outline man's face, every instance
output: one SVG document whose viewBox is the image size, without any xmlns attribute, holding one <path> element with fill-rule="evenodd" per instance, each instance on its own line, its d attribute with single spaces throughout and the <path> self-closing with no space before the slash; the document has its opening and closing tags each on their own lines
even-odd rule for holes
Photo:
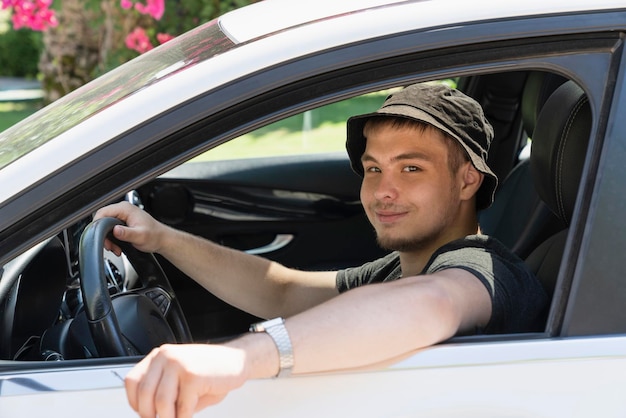
<svg viewBox="0 0 626 418">
<path fill-rule="evenodd" d="M 367 130 L 367 139 L 365 151 L 362 157 L 364 177 L 361 189 L 361 200 L 370 221 L 376 230 L 379 243 L 382 248 L 407 252 L 424 249 L 435 249 L 455 238 L 454 223 L 460 207 L 459 191 L 461 187 L 458 176 L 451 172 L 448 162 L 449 149 L 441 133 L 434 128 L 420 129 L 413 127 L 395 127 L 385 124 Z"/>
</svg>

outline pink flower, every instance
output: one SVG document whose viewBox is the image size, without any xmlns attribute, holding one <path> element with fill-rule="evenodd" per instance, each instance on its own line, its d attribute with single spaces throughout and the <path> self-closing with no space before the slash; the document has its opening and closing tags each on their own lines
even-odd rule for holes
<svg viewBox="0 0 626 418">
<path fill-rule="evenodd" d="M 170 34 L 166 33 L 159 33 L 156 35 L 157 41 L 158 39 L 159 44 L 163 44 L 169 41 L 170 40 L 174 39 L 174 36 Z"/>
<path fill-rule="evenodd" d="M 128 9 L 132 8 L 133 4 L 132 1 L 128 0 L 121 0 L 120 5 L 122 8 L 123 9 L 128 10 Z"/>
<path fill-rule="evenodd" d="M 165 0 L 147 0 L 146 5 L 139 3 L 135 3 L 135 8 L 139 13 L 151 15 L 155 20 L 160 20 L 164 13 L 165 7 Z"/>
<path fill-rule="evenodd" d="M 33 1 L 27 0 L 2 0 L 2 9 L 13 8 L 12 22 L 14 29 L 19 29 L 23 27 L 29 28 L 33 30 L 42 31 L 50 27 L 59 25 L 54 12 L 55 11 L 48 9 L 53 0 L 37 0 Z"/>
<path fill-rule="evenodd" d="M 27 27 L 29 23 L 27 16 L 16 13 L 14 13 L 11 19 L 12 20 L 13 28 L 16 30 L 20 29 L 24 27 Z"/>
<path fill-rule="evenodd" d="M 141 54 L 153 49 L 153 46 L 150 41 L 144 29 L 139 27 L 137 27 L 126 37 L 125 42 L 127 48 L 137 51 Z"/>
<path fill-rule="evenodd" d="M 21 14 L 22 13 L 30 14 L 35 10 L 36 6 L 32 1 L 25 0 L 21 0 L 23 1 L 15 1 L 14 4 L 14 9 L 16 10 L 20 10 Z"/>
</svg>

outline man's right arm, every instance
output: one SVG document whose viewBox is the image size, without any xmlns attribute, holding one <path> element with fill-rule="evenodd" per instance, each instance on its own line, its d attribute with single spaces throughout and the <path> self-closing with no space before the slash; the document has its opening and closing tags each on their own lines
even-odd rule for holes
<svg viewBox="0 0 626 418">
<path fill-rule="evenodd" d="M 337 295 L 336 282 L 336 272 L 307 272 L 291 269 L 269 260 L 217 245 L 207 240 L 170 227 L 155 220 L 147 213 L 126 202 L 122 202 L 99 209 L 94 218 L 115 217 L 125 222 L 126 226 L 116 226 L 113 231 L 114 236 L 123 241 L 128 241 L 141 251 L 159 253 L 171 262 L 179 269 L 212 293 L 230 304 L 257 316 L 264 318 L 280 316 L 291 316 L 323 302 Z M 119 254 L 119 248 L 107 241 L 106 246 Z"/>
</svg>

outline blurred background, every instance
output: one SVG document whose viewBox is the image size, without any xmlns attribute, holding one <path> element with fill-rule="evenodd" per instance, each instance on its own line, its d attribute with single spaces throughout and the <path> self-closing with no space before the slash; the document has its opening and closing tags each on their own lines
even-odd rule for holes
<svg viewBox="0 0 626 418">
<path fill-rule="evenodd" d="M 220 15 L 259 0 L 0 0 L 0 132 L 11 126 L 42 107 L 119 65 L 187 31 Z"/>
</svg>

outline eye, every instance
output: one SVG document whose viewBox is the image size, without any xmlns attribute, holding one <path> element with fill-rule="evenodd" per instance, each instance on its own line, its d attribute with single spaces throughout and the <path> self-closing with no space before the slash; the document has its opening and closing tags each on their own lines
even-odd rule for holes
<svg viewBox="0 0 626 418">
<path fill-rule="evenodd" d="M 373 173 L 378 173 L 382 171 L 377 167 L 375 166 L 371 166 L 369 167 L 364 167 L 364 171 L 366 172 Z"/>
<path fill-rule="evenodd" d="M 407 166 L 402 169 L 403 172 L 416 172 L 421 171 L 421 168 L 420 168 L 416 166 Z"/>
</svg>

